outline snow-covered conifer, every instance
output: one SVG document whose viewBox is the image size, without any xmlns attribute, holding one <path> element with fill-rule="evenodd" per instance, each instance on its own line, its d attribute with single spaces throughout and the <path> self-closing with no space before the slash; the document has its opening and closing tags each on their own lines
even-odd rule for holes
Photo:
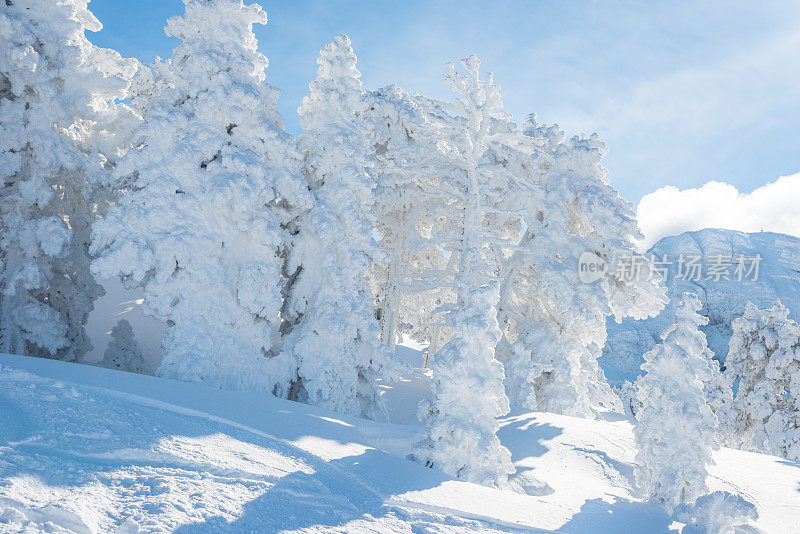
<svg viewBox="0 0 800 534">
<path fill-rule="evenodd" d="M 283 350 L 298 361 L 299 398 L 338 412 L 373 418 L 385 417 L 375 379 L 388 370 L 388 351 L 380 342 L 379 325 L 372 311 L 372 292 L 368 278 L 369 267 L 382 254 L 373 237 L 374 218 L 373 181 L 368 172 L 374 149 L 365 117 L 368 105 L 356 65 L 356 58 L 347 36 L 339 35 L 321 51 L 317 76 L 298 111 L 304 131 L 298 141 L 304 157 L 303 172 L 315 201 L 313 206 L 300 221 L 290 258 L 289 271 L 297 273 L 283 314 L 291 329 L 284 337 Z"/>
<path fill-rule="evenodd" d="M 600 161 L 608 150 L 595 134 L 589 137 L 575 137 L 565 144 L 565 134 L 555 126 L 542 126 L 532 114 L 525 123 L 522 135 L 504 151 L 504 159 L 514 166 L 519 187 L 513 191 L 522 207 L 526 230 L 503 269 L 499 315 L 504 334 L 501 351 L 507 374 L 507 389 L 511 402 L 523 408 L 590 417 L 602 410 L 622 411 L 620 402 L 608 385 L 597 362 L 606 338 L 606 318 L 613 315 L 618 319 L 628 316 L 641 317 L 657 314 L 666 302 L 665 289 L 659 285 L 657 276 L 650 277 L 650 264 L 634 251 L 634 240 L 639 234 L 631 207 L 610 185 Z M 579 262 L 586 254 L 607 265 L 609 270 L 588 284 L 579 278 Z M 615 264 L 620 260 L 637 266 L 638 276 L 616 276 Z"/>
<path fill-rule="evenodd" d="M 737 393 L 732 402 L 725 403 L 719 412 L 721 426 L 725 444 L 737 448 L 760 451 L 793 459 L 800 459 L 800 326 L 789 318 L 789 310 L 779 302 L 769 309 L 761 309 L 749 302 L 742 316 L 732 321 L 733 335 L 730 341 L 725 374 L 730 384 L 738 380 Z"/>
<path fill-rule="evenodd" d="M 252 24 L 266 24 L 266 16 L 258 4 L 244 5 L 241 0 L 185 0 L 185 15 L 169 18 L 165 33 L 180 40 L 170 59 L 157 64 L 159 88 L 148 103 L 145 119 L 133 136 L 134 147 L 119 163 L 119 174 L 130 189 L 93 230 L 93 249 L 103 255 L 93 263 L 93 271 L 104 277 L 119 276 L 126 287 L 144 288 L 143 312 L 168 324 L 162 343 L 162 362 L 156 374 L 231 389 L 261 390 L 286 397 L 296 378 L 296 363 L 278 353 L 280 313 L 284 291 L 283 260 L 293 221 L 310 203 L 307 188 L 298 169 L 300 157 L 293 139 L 286 133 L 276 104 L 279 90 L 265 83 L 266 58 L 258 52 Z"/>
<path fill-rule="evenodd" d="M 99 364 L 100 366 L 112 369 L 136 373 L 143 373 L 145 365 L 141 349 L 135 339 L 133 328 L 127 320 L 121 318 L 111 331 L 111 340 L 104 354 L 104 358 Z"/>
<path fill-rule="evenodd" d="M 683 299 L 676 308 L 677 323 L 664 332 L 661 343 L 644 355 L 645 362 L 641 367 L 646 374 L 638 379 L 638 398 L 642 404 L 634 431 L 636 443 L 638 447 L 636 477 L 638 483 L 652 500 L 659 502 L 670 512 L 681 503 L 690 503 L 707 491 L 706 479 L 708 466 L 713 464 L 712 451 L 718 447 L 715 437 L 717 419 L 708 404 L 704 394 L 704 383 L 709 380 L 712 369 L 705 336 L 698 328 L 707 323 L 707 319 L 696 312 L 702 307 L 698 297 L 691 293 L 684 293 Z"/>
<path fill-rule="evenodd" d="M 456 105 L 442 104 L 433 110 L 423 135 L 429 144 L 425 162 L 429 175 L 437 180 L 431 188 L 439 208 L 435 215 L 444 222 L 439 228 L 433 228 L 432 240 L 455 259 L 450 278 L 456 298 L 449 312 L 449 323 L 453 330 L 452 338 L 432 357 L 430 366 L 433 372 L 432 398 L 420 406 L 419 415 L 428 428 L 428 437 L 415 446 L 412 455 L 419 461 L 465 479 L 485 484 L 503 484 L 514 470 L 508 451 L 498 442 L 496 418 L 509 412 L 508 400 L 503 387 L 503 366 L 495 358 L 495 348 L 501 335 L 496 316 L 498 293 L 496 274 L 499 267 L 498 248 L 505 244 L 508 224 L 515 216 L 502 208 L 512 179 L 509 172 L 495 161 L 491 146 L 496 138 L 507 134 L 511 126 L 509 113 L 502 106 L 499 89 L 490 73 L 482 80 L 479 74 L 480 60 L 473 56 L 461 61 L 467 73 L 462 76 L 451 63 L 445 80 L 459 98 Z"/>
<path fill-rule="evenodd" d="M 423 133 L 434 102 L 420 95 L 412 96 L 393 85 L 368 94 L 370 105 L 367 116 L 373 136 L 375 163 L 370 171 L 376 184 L 374 209 L 379 242 L 384 251 L 384 260 L 373 263 L 370 275 L 374 288 L 376 313 L 381 320 L 381 341 L 393 349 L 400 334 L 405 333 L 422 342 L 430 342 L 432 348 L 442 347 L 437 341 L 447 328 L 442 322 L 438 307 L 452 299 L 452 285 L 442 281 L 442 273 L 453 271 L 448 266 L 455 258 L 447 258 L 431 234 L 438 223 L 435 188 L 436 179 L 424 163 L 430 150 Z"/>
<path fill-rule="evenodd" d="M 511 454 L 500 442 L 496 435 L 499 426 L 495 418 L 507 414 L 509 407 L 502 381 L 503 367 L 492 355 L 500 334 L 493 303 L 498 299 L 496 283 L 475 288 L 469 297 L 472 305 L 452 312 L 453 336 L 444 347 L 431 357 L 430 367 L 433 372 L 432 397 L 420 403 L 419 416 L 427 425 L 428 437 L 415 446 L 411 456 L 418 461 L 463 479 L 487 485 L 502 485 L 515 470 L 511 462 Z"/>
<path fill-rule="evenodd" d="M 126 132 L 136 120 L 114 101 L 124 97 L 127 81 L 136 67 L 112 51 L 98 48 L 91 44 L 83 33 L 103 28 L 87 7 L 87 0 L 7 0 L 0 10 L 0 173 L 4 185 L 0 194 L 0 351 L 31 354 L 69 360 L 79 359 L 92 347 L 83 327 L 94 302 L 104 291 L 90 274 L 88 249 L 91 224 L 106 205 L 102 188 L 108 186 L 107 174 L 126 143 Z"/>
</svg>

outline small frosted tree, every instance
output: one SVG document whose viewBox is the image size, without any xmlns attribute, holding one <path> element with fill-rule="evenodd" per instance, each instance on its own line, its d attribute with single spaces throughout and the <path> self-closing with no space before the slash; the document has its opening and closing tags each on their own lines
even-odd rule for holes
<svg viewBox="0 0 800 534">
<path fill-rule="evenodd" d="M 123 97 L 134 64 L 123 61 L 117 53 L 92 46 L 83 32 L 101 30 L 102 26 L 87 8 L 87 0 L 7 0 L 0 11 L 0 177 L 4 186 L 0 192 L 0 351 L 77 361 L 92 347 L 83 328 L 94 302 L 104 291 L 89 272 L 89 228 L 103 206 L 106 176 L 126 141 L 121 123 L 124 106 L 117 106 L 114 99 Z"/>
<path fill-rule="evenodd" d="M 133 328 L 127 320 L 123 319 L 116 324 L 111 331 L 111 340 L 104 354 L 104 359 L 98 364 L 106 368 L 136 373 L 143 373 L 145 366 L 142 351 L 135 339 Z"/>
<path fill-rule="evenodd" d="M 479 73 L 480 62 L 474 55 L 462 61 L 467 74 L 461 75 L 451 63 L 445 79 L 459 98 L 454 106 L 444 104 L 432 113 L 427 132 L 423 133 L 429 141 L 426 165 L 438 182 L 433 184 L 439 192 L 439 218 L 445 222 L 433 238 L 443 250 L 456 257 L 452 279 L 456 299 L 450 308 L 448 320 L 453 330 L 452 338 L 432 357 L 430 366 L 433 372 L 432 398 L 420 406 L 419 415 L 428 428 L 428 437 L 415 446 L 412 455 L 416 460 L 462 478 L 484 484 L 503 484 L 514 470 L 508 450 L 501 445 L 496 435 L 498 425 L 496 418 L 506 414 L 510 408 L 503 386 L 503 367 L 495 358 L 495 348 L 501 336 L 496 314 L 498 290 L 494 274 L 499 267 L 496 248 L 503 244 L 512 215 L 499 208 L 505 199 L 511 179 L 510 174 L 494 161 L 490 146 L 495 137 L 505 135 L 511 126 L 508 113 L 502 106 L 499 86 L 494 83 L 491 73 L 481 80 Z"/>
<path fill-rule="evenodd" d="M 789 318 L 789 310 L 779 302 L 769 309 L 761 309 L 749 302 L 742 316 L 732 322 L 733 334 L 730 341 L 725 374 L 730 383 L 739 382 L 735 399 L 724 404 L 719 413 L 726 445 L 747 450 L 753 450 L 800 460 L 800 326 Z"/>
<path fill-rule="evenodd" d="M 201 381 L 217 387 L 266 391 L 286 398 L 297 378 L 296 363 L 278 352 L 280 315 L 285 287 L 284 258 L 296 217 L 310 206 L 307 188 L 299 171 L 299 155 L 277 109 L 278 90 L 264 82 L 267 59 L 258 52 L 252 24 L 266 24 L 266 15 L 258 5 L 245 6 L 241 0 L 185 0 L 185 15 L 168 19 L 165 33 L 180 40 L 170 60 L 157 63 L 159 84 L 147 105 L 145 119 L 134 135 L 134 147 L 119 163 L 120 182 L 128 184 L 126 192 L 105 218 L 94 225 L 93 249 L 102 256 L 93 263 L 93 271 L 104 278 L 119 276 L 126 288 L 143 287 L 143 312 L 167 323 L 158 375 L 191 381 Z"/>
<path fill-rule="evenodd" d="M 696 312 L 702 307 L 698 297 L 691 293 L 684 293 L 683 299 L 676 308 L 677 323 L 664 332 L 661 343 L 645 354 L 642 369 L 645 373 L 638 381 L 638 399 L 642 404 L 634 431 L 638 452 L 636 456 L 636 479 L 650 499 L 660 503 L 670 512 L 681 503 L 691 503 L 706 491 L 707 466 L 713 465 L 712 451 L 718 447 L 715 437 L 717 419 L 708 404 L 704 394 L 704 383 L 710 379 L 712 368 L 705 336 L 698 328 L 707 323 L 707 319 Z"/>
<path fill-rule="evenodd" d="M 601 410 L 623 411 L 619 399 L 611 390 L 597 361 L 606 339 L 606 317 L 643 317 L 657 314 L 666 302 L 665 289 L 660 286 L 658 276 L 651 277 L 650 264 L 634 250 L 634 239 L 639 236 L 632 208 L 609 184 L 601 160 L 608 150 L 595 134 L 589 137 L 574 137 L 567 143 L 563 132 L 556 126 L 541 126 L 531 114 L 514 144 L 506 142 L 501 152 L 504 161 L 512 168 L 520 186 L 515 191 L 526 226 L 525 232 L 503 267 L 499 316 L 504 335 L 499 351 L 506 367 L 506 387 L 512 403 L 523 409 L 549 411 L 592 418 Z M 578 264 L 586 253 L 609 266 L 608 272 L 589 284 L 579 279 Z M 615 262 L 625 260 L 640 268 L 639 276 L 615 276 Z"/>
<path fill-rule="evenodd" d="M 301 219 L 290 257 L 289 271 L 297 273 L 282 315 L 292 326 L 284 338 L 284 351 L 298 361 L 298 396 L 303 400 L 343 413 L 374 418 L 386 417 L 375 380 L 389 370 L 388 351 L 380 343 L 379 325 L 371 309 L 372 293 L 368 279 L 369 266 L 382 254 L 371 233 L 374 225 L 373 194 L 374 183 L 368 173 L 373 148 L 365 120 L 368 104 L 356 65 L 356 59 L 347 36 L 339 35 L 321 51 L 317 77 L 298 111 L 304 131 L 298 141 L 304 157 L 302 170 L 315 201 L 313 208 Z"/>
<path fill-rule="evenodd" d="M 691 527 L 695 530 L 709 534 L 734 534 L 742 532 L 759 532 L 746 525 L 758 519 L 759 515 L 755 505 L 740 495 L 724 491 L 716 491 L 699 497 L 695 502 L 679 505 L 674 512 L 675 519 Z"/>
</svg>

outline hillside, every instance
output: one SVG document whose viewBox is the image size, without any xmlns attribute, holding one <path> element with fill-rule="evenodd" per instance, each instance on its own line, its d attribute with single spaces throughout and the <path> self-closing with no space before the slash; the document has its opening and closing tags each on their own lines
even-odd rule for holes
<svg viewBox="0 0 800 534">
<path fill-rule="evenodd" d="M 791 316 L 796 322 L 800 317 L 800 239 L 787 235 L 763 232 L 749 234 L 732 230 L 704 229 L 662 239 L 645 255 L 668 260 L 666 282 L 670 302 L 659 316 L 645 320 L 627 319 L 620 324 L 608 319 L 608 339 L 600 362 L 609 381 L 615 385 L 638 374 L 643 355 L 659 341 L 661 332 L 674 322 L 674 305 L 685 291 L 696 292 L 703 304 L 702 314 L 709 318 L 709 324 L 701 329 L 707 334 L 709 346 L 719 360 L 724 362 L 731 333 L 731 321 L 742 314 L 747 302 L 752 302 L 761 307 L 770 307 L 779 299 L 790 311 Z M 703 257 L 704 268 L 698 280 L 681 279 L 677 276 L 678 260 L 682 254 L 684 258 Z M 753 275 L 747 276 L 740 282 L 735 275 L 736 259 L 741 255 L 748 259 L 760 254 L 757 279 L 752 281 Z M 719 255 L 730 262 L 729 279 L 718 279 L 708 268 L 708 262 Z"/>
<path fill-rule="evenodd" d="M 416 426 L 384 424 L 346 418 L 313 407 L 249 393 L 220 391 L 199 385 L 48 360 L 4 355 L 0 356 L 0 532 L 183 532 L 536 532 L 670 532 L 672 521 L 659 507 L 641 502 L 633 487 L 633 452 L 631 426 L 627 420 L 592 421 L 544 413 L 513 415 L 503 419 L 500 437 L 512 452 L 518 474 L 512 481 L 513 490 L 498 490 L 458 481 L 403 459 L 420 429 Z M 773 457 L 725 449 L 717 451 L 709 482 L 710 488 L 738 491 L 757 504 L 760 515 L 758 526 L 768 532 L 785 530 L 800 508 L 800 464 Z M 386 390 L 398 406 L 411 406 L 421 390 L 413 380 Z"/>
</svg>

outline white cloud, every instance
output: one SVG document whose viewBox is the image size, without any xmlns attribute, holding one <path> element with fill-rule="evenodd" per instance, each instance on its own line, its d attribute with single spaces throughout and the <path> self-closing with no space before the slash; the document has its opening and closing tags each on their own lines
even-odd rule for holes
<svg viewBox="0 0 800 534">
<path fill-rule="evenodd" d="M 749 193 L 741 193 L 735 186 L 723 182 L 711 181 L 698 188 L 680 190 L 673 186 L 667 186 L 643 197 L 636 208 L 639 226 L 645 237 L 642 248 L 647 249 L 663 237 L 706 228 L 719 228 L 750 232 L 767 231 L 788 234 L 800 237 L 800 172 L 793 175 L 782 177 Z"/>
</svg>

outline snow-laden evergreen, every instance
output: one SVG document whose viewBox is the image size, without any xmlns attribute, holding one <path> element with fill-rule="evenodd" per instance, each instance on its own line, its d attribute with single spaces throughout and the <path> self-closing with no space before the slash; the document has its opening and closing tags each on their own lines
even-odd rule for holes
<svg viewBox="0 0 800 534">
<path fill-rule="evenodd" d="M 632 207 L 609 183 L 600 161 L 608 150 L 595 134 L 589 137 L 573 137 L 567 144 L 564 133 L 555 126 L 540 125 L 531 114 L 523 127 L 524 137 L 518 140 L 511 154 L 517 153 L 515 169 L 522 185 L 516 192 L 524 211 L 525 233 L 504 267 L 499 313 L 504 332 L 502 356 L 506 367 L 506 385 L 511 402 L 523 408 L 592 417 L 600 410 L 622 411 L 618 397 L 611 390 L 597 361 L 606 339 L 606 317 L 643 317 L 658 314 L 666 300 L 657 276 L 650 277 L 650 264 L 634 250 L 634 241 L 639 235 Z M 607 264 L 609 270 L 593 282 L 580 281 L 579 260 L 587 253 Z M 637 276 L 615 276 L 616 261 L 634 262 L 641 269 Z"/>
<path fill-rule="evenodd" d="M 726 445 L 746 450 L 753 450 L 800 460 L 800 326 L 790 318 L 788 309 L 779 302 L 767 309 L 761 309 L 749 302 L 742 316 L 732 322 L 733 331 L 726 363 L 726 377 L 730 383 L 739 382 L 735 398 L 720 409 L 719 414 Z"/>
<path fill-rule="evenodd" d="M 499 88 L 490 73 L 481 79 L 478 58 L 472 56 L 462 61 L 466 74 L 460 74 L 450 63 L 445 80 L 458 97 L 456 105 L 443 104 L 434 113 L 422 134 L 431 147 L 426 164 L 432 171 L 429 176 L 438 177 L 435 216 L 444 221 L 440 229 L 434 228 L 434 242 L 455 258 L 451 279 L 456 298 L 448 314 L 448 321 L 453 330 L 452 338 L 432 357 L 430 365 L 433 372 L 432 398 L 420 406 L 419 414 L 428 429 L 428 437 L 414 447 L 413 456 L 418 461 L 463 478 L 485 484 L 503 484 L 514 470 L 509 453 L 496 437 L 497 419 L 509 411 L 508 399 L 503 388 L 504 368 L 495 358 L 495 349 L 501 334 L 495 313 L 499 295 L 495 277 L 499 266 L 498 248 L 507 243 L 508 226 L 513 225 L 514 214 L 502 208 L 512 180 L 509 172 L 495 161 L 490 147 L 495 138 L 505 136 L 512 127 L 509 115 L 502 105 Z"/>
<path fill-rule="evenodd" d="M 676 308 L 677 323 L 664 332 L 662 342 L 644 356 L 645 362 L 642 367 L 645 374 L 638 380 L 638 398 L 642 404 L 634 431 L 638 451 L 636 457 L 636 481 L 651 499 L 662 504 L 669 512 L 682 503 L 691 503 L 708 489 L 706 481 L 709 466 L 713 464 L 712 451 L 718 448 L 714 433 L 718 422 L 707 401 L 704 392 L 704 383 L 710 379 L 712 370 L 710 355 L 705 336 L 698 328 L 707 323 L 707 319 L 696 312 L 702 307 L 698 296 L 686 292 Z"/>
<path fill-rule="evenodd" d="M 427 425 L 428 437 L 413 448 L 412 457 L 426 465 L 466 480 L 488 485 L 503 485 L 514 470 L 510 453 L 500 442 L 496 435 L 499 426 L 495 418 L 509 413 L 509 406 L 502 382 L 503 366 L 493 356 L 500 333 L 493 304 L 497 298 L 496 284 L 476 288 L 469 297 L 472 305 L 453 312 L 454 333 L 452 339 L 439 351 L 431 356 L 430 367 L 433 373 L 431 398 L 419 404 L 419 417 Z"/>
<path fill-rule="evenodd" d="M 118 53 L 93 46 L 85 36 L 85 30 L 98 31 L 103 27 L 86 6 L 88 0 L 8 0 L 0 10 L 0 177 L 4 185 L 0 194 L 0 351 L 78 361 L 92 346 L 83 328 L 95 301 L 104 291 L 90 274 L 88 249 L 91 225 L 107 199 L 102 190 L 107 173 L 125 143 L 122 123 L 129 127 L 134 118 L 124 106 L 117 106 L 114 99 L 123 97 L 134 63 L 122 60 Z"/>
<path fill-rule="evenodd" d="M 389 372 L 389 352 L 380 342 L 379 324 L 371 308 L 372 292 L 368 279 L 370 265 L 382 255 L 371 233 L 375 224 L 373 194 L 374 182 L 368 172 L 374 147 L 365 120 L 369 104 L 356 67 L 356 58 L 347 36 L 339 35 L 321 51 L 317 77 L 298 111 L 304 131 L 298 141 L 304 157 L 302 170 L 315 201 L 313 208 L 300 220 L 289 258 L 288 271 L 296 275 L 282 316 L 289 322 L 282 349 L 298 362 L 298 399 L 342 413 L 373 418 L 385 418 L 376 380 Z"/>
<path fill-rule="evenodd" d="M 453 271 L 452 264 L 457 258 L 445 255 L 433 232 L 441 230 L 442 221 L 438 218 L 439 198 L 435 195 L 438 179 L 426 165 L 431 149 L 425 134 L 426 126 L 436 102 L 419 95 L 411 95 L 393 85 L 368 94 L 370 105 L 367 116 L 373 136 L 375 164 L 370 171 L 376 183 L 374 208 L 377 234 L 384 252 L 384 259 L 373 264 L 370 272 L 374 290 L 376 312 L 381 321 L 381 341 L 392 349 L 400 335 L 405 334 L 420 342 L 429 344 L 429 354 L 437 351 L 446 339 L 448 328 L 442 321 L 440 306 L 453 300 L 452 281 L 446 274 Z"/>
<path fill-rule="evenodd" d="M 158 375 L 234 389 L 251 389 L 287 396 L 296 378 L 296 364 L 288 356 L 278 354 L 280 312 L 283 302 L 285 253 L 292 221 L 311 205 L 306 185 L 299 171 L 300 157 L 292 137 L 285 132 L 276 101 L 280 91 L 264 82 L 267 59 L 258 52 L 252 25 L 266 23 L 266 15 L 257 4 L 246 6 L 239 0 L 185 0 L 185 15 L 169 18 L 165 33 L 180 40 L 170 59 L 156 64 L 160 88 L 146 105 L 145 120 L 133 136 L 134 148 L 119 163 L 119 174 L 129 189 L 108 215 L 94 227 L 93 249 L 103 255 L 93 263 L 93 271 L 104 278 L 119 276 L 127 288 L 143 287 L 143 312 L 168 323 Z"/>
<path fill-rule="evenodd" d="M 504 335 L 498 354 L 506 365 L 508 394 L 519 407 L 590 416 L 603 409 L 621 411 L 619 400 L 610 389 L 596 361 L 605 341 L 605 319 L 609 315 L 642 317 L 658 313 L 666 299 L 656 276 L 650 277 L 650 263 L 634 252 L 633 243 L 638 233 L 630 204 L 623 200 L 609 184 L 600 161 L 607 149 L 596 137 L 576 137 L 566 144 L 564 134 L 555 126 L 541 126 L 531 116 L 521 132 L 507 118 L 494 118 L 492 135 L 486 138 L 484 169 L 507 181 L 503 194 L 492 200 L 490 225 L 496 232 L 487 257 L 496 265 L 483 273 L 500 283 L 499 321 Z M 376 290 L 384 343 L 391 347 L 400 332 L 429 345 L 431 355 L 452 336 L 452 325 L 441 316 L 455 298 L 460 256 L 449 241 L 461 231 L 451 211 L 458 208 L 459 187 L 435 158 L 438 150 L 448 151 L 458 143 L 430 134 L 451 110 L 448 104 L 418 96 L 410 97 L 394 86 L 374 93 L 372 111 L 376 118 L 377 195 L 378 232 L 389 261 L 375 270 Z M 579 282 L 577 266 L 579 256 L 591 250 L 611 265 L 621 257 L 628 257 L 640 267 L 641 277 L 628 279 L 609 274 L 593 284 Z M 521 228 L 527 229 L 520 242 Z"/>
<path fill-rule="evenodd" d="M 145 364 L 141 349 L 136 341 L 133 329 L 130 323 L 124 319 L 120 319 L 111 331 L 111 340 L 104 354 L 104 358 L 98 365 L 111 369 L 119 370 L 136 373 L 143 373 L 145 370 Z"/>
</svg>

